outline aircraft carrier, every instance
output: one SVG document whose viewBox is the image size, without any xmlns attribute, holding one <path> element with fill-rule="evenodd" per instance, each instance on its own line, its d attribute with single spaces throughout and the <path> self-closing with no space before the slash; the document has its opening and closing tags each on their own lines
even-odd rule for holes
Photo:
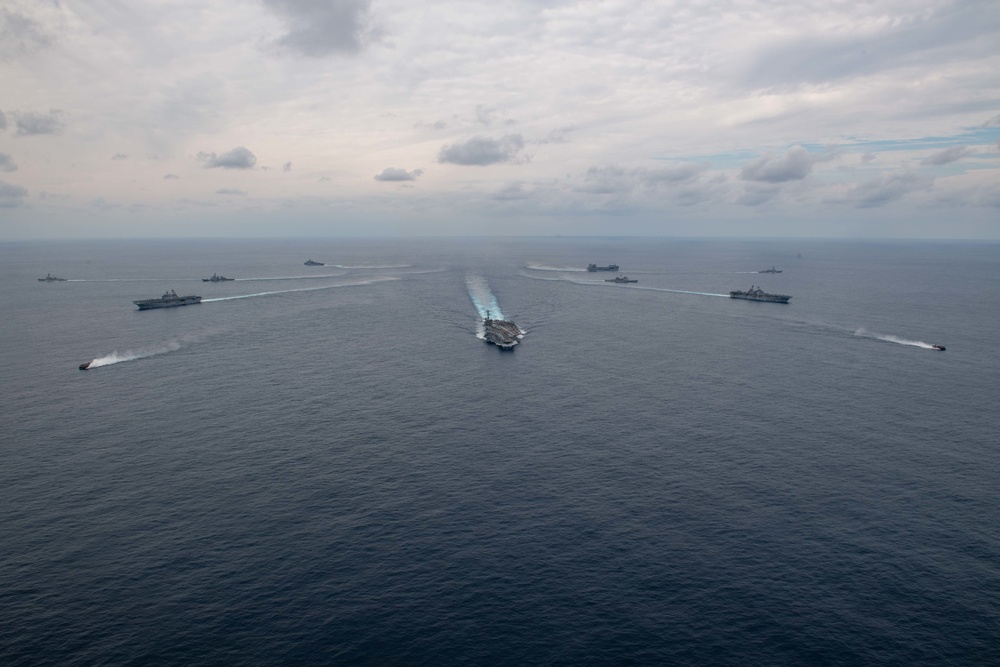
<svg viewBox="0 0 1000 667">
<path fill-rule="evenodd" d="M 502 350 L 512 350 L 514 346 L 518 344 L 521 332 L 515 323 L 505 320 L 497 320 L 490 317 L 489 310 L 483 321 L 484 329 L 484 342 L 495 345 Z"/>
<path fill-rule="evenodd" d="M 731 291 L 729 294 L 732 299 L 741 299 L 765 302 L 786 303 L 786 305 L 792 296 L 777 294 L 771 294 L 764 292 L 761 288 L 752 286 L 748 291 Z"/>
<path fill-rule="evenodd" d="M 161 308 L 176 307 L 201 303 L 203 297 L 194 295 L 184 296 L 178 296 L 174 290 L 170 290 L 164 294 L 161 298 L 142 300 L 137 300 L 132 302 L 141 310 Z"/>
</svg>

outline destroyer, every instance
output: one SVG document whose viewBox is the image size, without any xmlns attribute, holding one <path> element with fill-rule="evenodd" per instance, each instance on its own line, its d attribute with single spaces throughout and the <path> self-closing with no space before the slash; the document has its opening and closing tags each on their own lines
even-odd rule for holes
<svg viewBox="0 0 1000 667">
<path fill-rule="evenodd" d="M 731 298 L 757 301 L 783 303 L 787 303 L 791 297 L 787 295 L 775 294 L 771 294 L 764 292 L 761 288 L 752 286 L 748 291 L 731 291 L 729 294 Z"/>
<path fill-rule="evenodd" d="M 47 274 L 46 278 L 39 278 L 36 280 L 43 282 L 64 282 L 68 279 L 51 276 L 51 274 Z"/>
<path fill-rule="evenodd" d="M 782 273 L 782 270 L 777 270 L 772 264 L 772 268 L 759 271 L 758 272 L 758 273 L 763 274 L 775 274 Z"/>
<path fill-rule="evenodd" d="M 144 300 L 138 300 L 133 302 L 141 310 L 184 306 L 201 303 L 203 297 L 194 295 L 184 296 L 178 296 L 174 290 L 170 290 L 164 294 L 161 298 Z"/>
<path fill-rule="evenodd" d="M 203 282 L 215 282 L 234 281 L 235 279 L 222 276 L 213 273 L 213 276 L 206 279 L 202 279 Z"/>
<path fill-rule="evenodd" d="M 304 263 L 304 265 L 309 266 L 324 266 L 325 264 L 321 262 L 317 262 L 310 259 Z"/>
<path fill-rule="evenodd" d="M 488 310 L 486 316 L 483 321 L 484 329 L 484 342 L 495 345 L 502 350 L 512 350 L 514 346 L 518 344 L 521 332 L 515 323 L 505 320 L 498 320 L 490 318 L 490 313 Z"/>
<path fill-rule="evenodd" d="M 616 264 L 612 264 L 605 266 L 598 266 L 592 263 L 587 266 L 587 272 L 608 271 L 618 271 L 620 267 Z"/>
<path fill-rule="evenodd" d="M 612 279 L 605 279 L 605 282 L 618 283 L 636 283 L 639 281 L 635 279 L 630 279 L 626 276 L 618 276 Z"/>
</svg>

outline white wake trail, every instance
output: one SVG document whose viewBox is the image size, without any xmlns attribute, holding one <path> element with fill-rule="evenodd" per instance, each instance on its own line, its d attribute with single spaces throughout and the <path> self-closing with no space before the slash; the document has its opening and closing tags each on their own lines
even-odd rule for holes
<svg viewBox="0 0 1000 667">
<path fill-rule="evenodd" d="M 891 335 L 880 334 L 869 332 L 863 328 L 858 328 L 854 335 L 898 344 L 917 347 L 925 349 L 935 349 L 933 344 L 915 340 L 911 340 Z"/>
</svg>

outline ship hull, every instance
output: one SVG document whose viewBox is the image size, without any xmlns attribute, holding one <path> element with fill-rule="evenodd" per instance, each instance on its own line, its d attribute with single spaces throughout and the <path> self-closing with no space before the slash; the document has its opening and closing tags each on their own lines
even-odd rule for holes
<svg viewBox="0 0 1000 667">
<path fill-rule="evenodd" d="M 484 342 L 497 346 L 501 350 L 511 351 L 518 343 L 521 332 L 517 325 L 510 321 L 489 319 L 484 321 Z"/>
<path fill-rule="evenodd" d="M 177 307 L 198 304 L 202 302 L 202 297 L 198 296 L 186 296 L 168 300 L 159 299 L 136 301 L 132 302 L 141 310 L 145 310 Z"/>
<path fill-rule="evenodd" d="M 737 299 L 748 300 L 761 302 L 782 303 L 786 304 L 789 302 L 790 296 L 782 295 L 764 295 L 760 296 L 748 295 L 739 295 L 731 293 L 730 298 Z"/>
</svg>

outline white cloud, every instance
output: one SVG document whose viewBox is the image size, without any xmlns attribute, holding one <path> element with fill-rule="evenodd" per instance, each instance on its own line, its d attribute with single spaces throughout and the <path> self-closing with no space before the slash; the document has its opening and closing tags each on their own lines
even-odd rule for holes
<svg viewBox="0 0 1000 667">
<path fill-rule="evenodd" d="M 743 167 L 740 173 L 740 178 L 744 180 L 777 183 L 794 180 L 800 180 L 809 175 L 814 164 L 822 160 L 821 156 L 809 153 L 806 149 L 800 146 L 793 146 L 783 156 L 777 157 L 767 154 L 755 160 Z"/>
</svg>

